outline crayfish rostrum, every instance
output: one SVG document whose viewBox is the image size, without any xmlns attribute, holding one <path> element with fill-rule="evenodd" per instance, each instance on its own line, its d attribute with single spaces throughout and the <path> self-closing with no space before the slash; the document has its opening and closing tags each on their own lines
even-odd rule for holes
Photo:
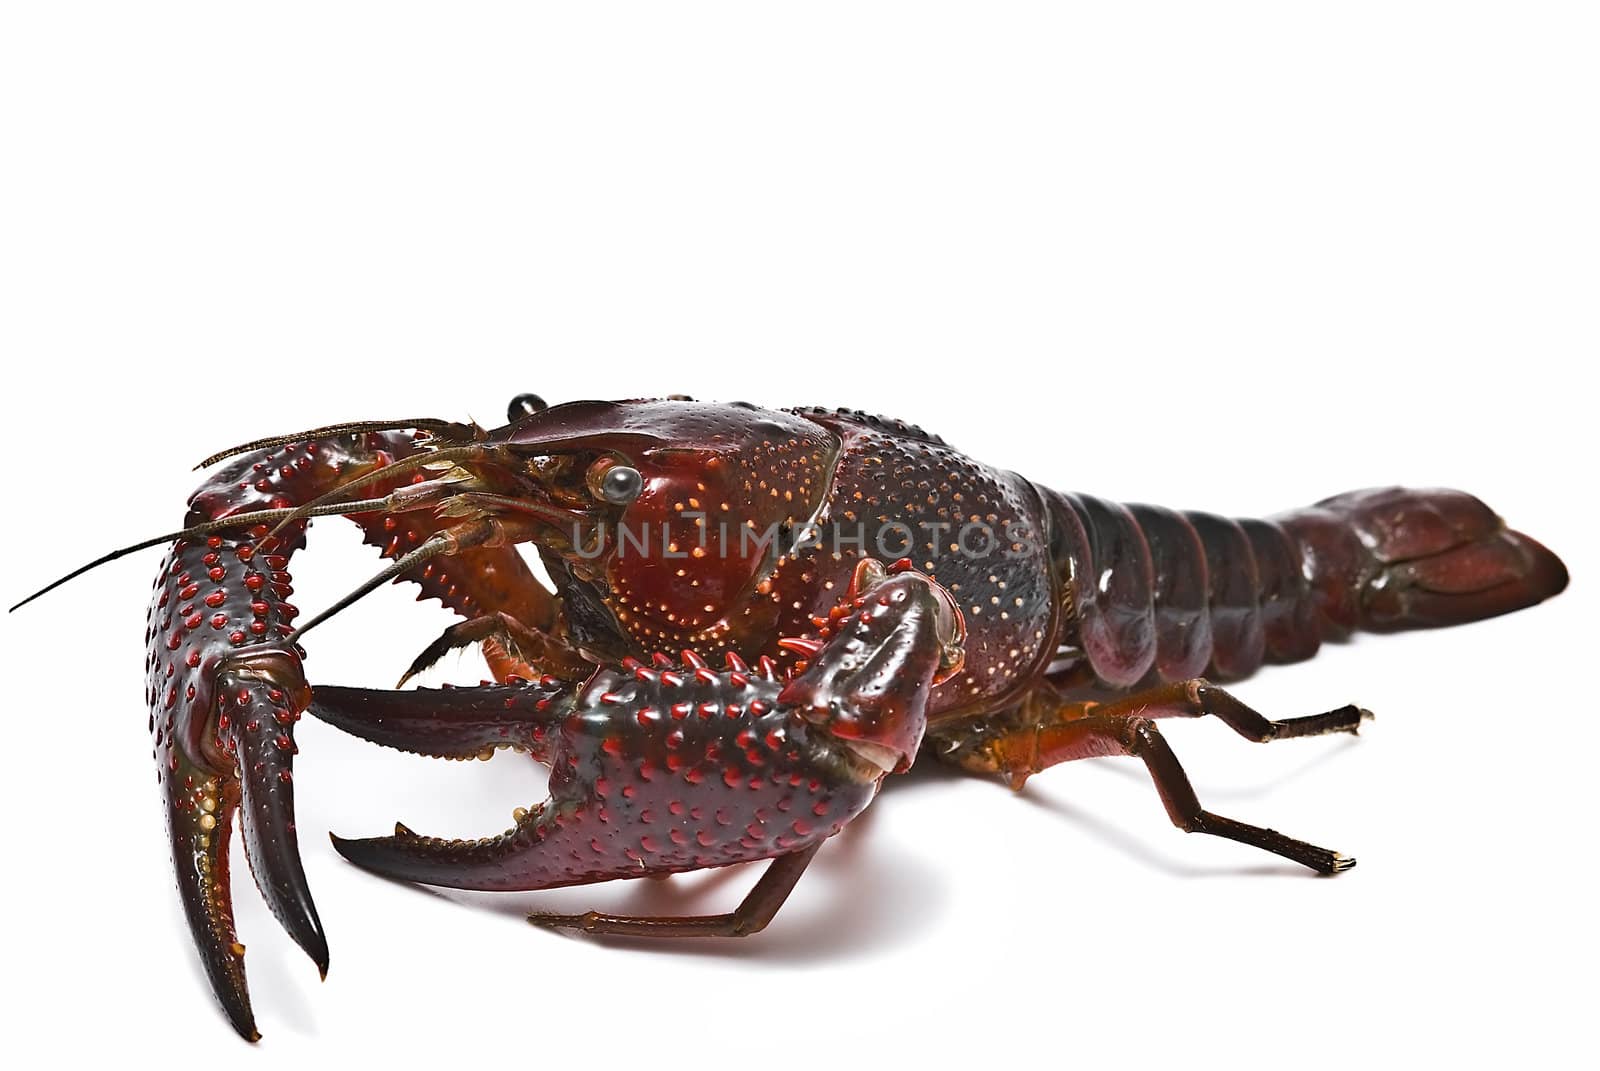
<svg viewBox="0 0 1600 1071">
<path fill-rule="evenodd" d="M 746 935 L 766 926 L 821 845 L 868 805 L 887 777 L 924 757 L 1021 785 L 1029 776 L 1069 759 L 1123 754 L 1143 760 L 1175 825 L 1253 845 L 1330 875 L 1355 865 L 1350 857 L 1203 809 L 1156 719 L 1212 714 L 1253 741 L 1357 730 L 1367 713 L 1356 707 L 1270 720 L 1210 683 L 1304 657 L 1351 631 L 1450 625 L 1527 607 L 1564 589 L 1567 572 L 1554 555 L 1460 491 L 1387 489 L 1352 492 L 1267 520 L 1239 520 L 1063 493 L 981 464 L 913 426 L 856 412 L 662 400 L 545 404 L 524 394 L 500 429 L 435 420 L 343 424 L 250 443 L 206 460 L 217 467 L 191 499 L 185 530 L 138 546 L 171 542 L 148 613 L 147 701 L 182 902 L 212 986 L 237 1031 L 256 1037 L 230 902 L 228 846 L 235 815 L 258 888 L 293 939 L 325 970 L 328 948 L 300 865 L 293 810 L 294 726 L 305 711 L 381 745 L 454 758 L 514 747 L 551 768 L 549 797 L 500 835 L 462 842 L 412 833 L 334 843 L 352 863 L 387 876 L 461 889 L 528 890 L 771 859 L 769 869 L 733 913 L 689 918 L 535 914 L 539 925 L 623 935 Z M 413 582 L 462 617 L 412 662 L 403 681 L 457 647 L 479 645 L 498 684 L 427 691 L 310 687 L 300 640 L 319 621 L 391 578 Z M 299 624 L 287 568 L 315 516 L 350 517 L 392 563 L 328 611 Z M 535 545 L 556 591 L 538 583 L 517 546 Z"/>
</svg>

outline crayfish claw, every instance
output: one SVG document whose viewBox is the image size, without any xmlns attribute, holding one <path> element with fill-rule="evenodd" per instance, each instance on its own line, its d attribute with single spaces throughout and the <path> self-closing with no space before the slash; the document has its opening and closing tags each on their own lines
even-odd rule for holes
<svg viewBox="0 0 1600 1071">
<path fill-rule="evenodd" d="M 298 849 L 291 764 L 296 749 L 289 731 L 299 714 L 273 701 L 272 696 L 285 694 L 264 680 L 223 673 L 219 679 L 219 690 L 250 710 L 248 714 L 234 720 L 240 791 L 240 823 L 245 854 L 264 900 L 287 933 L 312 959 L 324 979 L 328 968 L 328 945 L 306 879 Z"/>
<path fill-rule="evenodd" d="M 320 720 L 363 739 L 408 752 L 455 759 L 484 758 L 505 747 L 528 752 L 537 758 L 545 754 L 539 724 L 550 720 L 568 707 L 555 701 L 561 693 L 560 684 L 528 683 L 474 687 L 391 691 L 320 685 L 309 711 Z"/>
<path fill-rule="evenodd" d="M 228 846 L 236 814 L 244 852 L 264 900 L 292 939 L 308 954 L 324 977 L 328 966 L 328 947 L 300 862 L 296 835 L 291 767 L 295 750 L 291 732 L 306 690 L 295 687 L 299 666 L 278 654 L 235 661 L 215 676 L 215 735 L 202 760 L 180 734 L 163 737 L 165 752 L 160 768 L 177 883 L 189 927 L 214 994 L 237 1032 L 248 1041 L 259 1039 L 250 1003 L 244 963 L 245 948 L 238 940 L 233 917 Z"/>
<path fill-rule="evenodd" d="M 239 798 L 238 784 L 230 778 L 213 777 L 176 753 L 172 762 L 161 767 L 168 828 L 181 903 L 203 967 L 217 999 L 235 1030 L 246 1040 L 255 1041 L 260 1037 L 255 1025 L 244 968 L 244 947 L 238 940 L 232 915 L 228 845 L 233 813 Z"/>
</svg>

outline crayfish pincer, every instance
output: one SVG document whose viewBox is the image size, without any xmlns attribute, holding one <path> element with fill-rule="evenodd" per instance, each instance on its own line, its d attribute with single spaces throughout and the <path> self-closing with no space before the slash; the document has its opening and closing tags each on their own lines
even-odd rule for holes
<svg viewBox="0 0 1600 1071">
<path fill-rule="evenodd" d="M 307 711 L 364 739 L 418 753 L 459 758 L 511 747 L 550 767 L 548 798 L 520 811 L 504 834 L 471 841 L 434 839 L 398 825 L 392 836 L 334 841 L 343 856 L 376 873 L 440 886 L 523 891 L 770 859 L 766 873 L 733 913 L 687 918 L 536 914 L 533 923 L 606 934 L 743 936 L 766 927 L 821 845 L 869 804 L 888 776 L 923 758 L 1020 784 L 1061 761 L 1117 754 L 1141 759 L 1176 826 L 1252 845 L 1330 875 L 1354 866 L 1352 857 L 1204 809 L 1156 721 L 1209 714 L 1256 742 L 1357 730 L 1367 713 L 1354 705 L 1285 720 L 1262 716 L 1211 682 L 1310 657 L 1323 641 L 1352 633 L 1456 624 L 1528 607 L 1564 589 L 1561 560 L 1464 492 L 1389 488 L 1348 493 L 1266 520 L 1240 520 L 1064 493 L 976 462 L 918 427 L 857 412 L 658 400 L 546 404 L 519 394 L 499 429 L 432 419 L 340 424 L 248 443 L 215 456 L 181 530 L 104 556 L 170 542 L 148 613 L 146 698 L 182 903 L 214 991 L 238 1032 L 257 1037 L 232 915 L 228 847 L 235 820 L 258 887 L 287 932 L 325 972 L 328 948 L 301 866 L 293 808 L 294 729 Z M 405 664 L 404 681 L 455 648 L 478 646 L 497 683 L 432 691 L 310 687 L 301 640 L 320 622 L 389 580 L 412 582 L 462 619 Z M 300 622 L 287 569 L 314 517 L 347 515 L 390 563 L 324 612 Z M 537 582 L 518 546 L 535 547 L 555 590 Z"/>
</svg>

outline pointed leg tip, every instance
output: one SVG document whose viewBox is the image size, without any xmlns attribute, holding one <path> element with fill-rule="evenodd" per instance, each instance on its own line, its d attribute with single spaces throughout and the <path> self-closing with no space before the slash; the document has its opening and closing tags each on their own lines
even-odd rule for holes
<svg viewBox="0 0 1600 1071">
<path fill-rule="evenodd" d="M 1353 735 L 1359 735 L 1366 723 L 1374 721 L 1374 715 L 1371 710 L 1351 704 L 1341 707 L 1336 713 L 1344 716 L 1347 721 L 1341 730 Z"/>
</svg>

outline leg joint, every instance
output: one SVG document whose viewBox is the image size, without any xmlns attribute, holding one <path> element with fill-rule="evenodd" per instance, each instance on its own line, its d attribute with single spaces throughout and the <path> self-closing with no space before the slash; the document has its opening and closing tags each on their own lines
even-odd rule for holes
<svg viewBox="0 0 1600 1071">
<path fill-rule="evenodd" d="M 1127 717 L 1119 727 L 1120 744 L 1129 756 L 1143 757 L 1160 745 L 1163 739 L 1156 724 L 1153 719 L 1142 717 Z"/>
</svg>

